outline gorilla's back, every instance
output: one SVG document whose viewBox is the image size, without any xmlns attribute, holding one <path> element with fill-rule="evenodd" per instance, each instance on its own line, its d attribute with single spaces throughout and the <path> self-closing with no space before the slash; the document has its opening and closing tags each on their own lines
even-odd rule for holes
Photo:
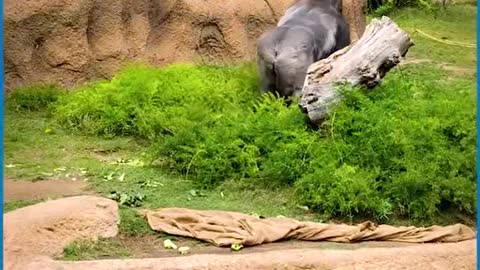
<svg viewBox="0 0 480 270">
<path fill-rule="evenodd" d="M 348 28 L 342 16 L 331 4 L 328 0 L 322 1 L 313 1 L 309 4 L 303 4 L 300 2 L 290 8 L 280 20 L 278 24 L 278 29 L 285 29 L 282 33 L 282 44 L 277 44 L 282 47 L 287 46 L 300 40 L 306 40 L 297 35 L 304 35 L 308 31 L 310 38 L 314 40 L 316 54 L 315 61 L 323 59 L 337 49 L 336 42 L 337 33 L 342 29 L 344 32 Z M 286 35 L 290 35 L 292 38 L 285 38 Z"/>
</svg>

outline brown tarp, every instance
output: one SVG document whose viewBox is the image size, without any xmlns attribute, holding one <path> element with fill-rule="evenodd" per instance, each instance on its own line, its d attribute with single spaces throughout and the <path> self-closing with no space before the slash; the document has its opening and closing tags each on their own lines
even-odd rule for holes
<svg viewBox="0 0 480 270">
<path fill-rule="evenodd" d="M 386 225 L 377 226 L 370 222 L 365 222 L 355 226 L 343 224 L 329 224 L 309 222 L 301 222 L 293 219 L 280 217 L 263 219 L 241 213 L 222 211 L 204 211 L 179 208 L 166 208 L 145 212 L 149 224 L 153 230 L 179 236 L 190 237 L 209 242 L 217 246 L 230 246 L 238 242 L 246 246 L 250 246 L 282 240 L 291 239 L 310 241 L 350 242 L 371 241 L 388 241 L 418 243 L 431 242 L 456 242 L 475 238 L 476 234 L 471 228 L 461 224 L 457 224 L 443 227 L 439 226 L 432 226 L 427 228 L 407 227 L 397 227 Z"/>
</svg>

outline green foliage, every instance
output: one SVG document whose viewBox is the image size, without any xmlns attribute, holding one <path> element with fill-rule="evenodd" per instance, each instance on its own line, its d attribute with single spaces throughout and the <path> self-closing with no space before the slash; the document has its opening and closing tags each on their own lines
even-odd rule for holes
<svg viewBox="0 0 480 270">
<path fill-rule="evenodd" d="M 412 7 L 424 10 L 430 12 L 436 10 L 436 6 L 432 0 L 367 0 L 367 11 L 376 17 L 387 16 L 395 10 L 399 9 Z"/>
<path fill-rule="evenodd" d="M 458 42 L 470 44 L 476 44 L 477 20 L 477 7 L 464 4 L 455 4 L 444 10 L 432 13 L 412 8 L 394 11 L 390 16 L 401 28 L 407 32 L 416 44 L 408 52 L 407 58 L 420 59 L 424 59 L 451 66 L 451 73 L 448 75 L 456 75 L 464 78 L 469 77 L 473 80 L 476 80 L 476 71 L 477 63 L 476 48 L 465 48 L 442 43 L 425 36 L 419 33 L 415 33 L 415 28 L 434 37 L 449 42 Z M 420 75 L 428 79 L 430 75 L 423 72 L 418 72 L 412 75 L 419 79 L 421 79 L 416 76 Z M 462 70 L 462 68 L 467 68 L 467 70 Z"/>
<path fill-rule="evenodd" d="M 336 110 L 331 120 L 325 123 L 322 129 L 331 144 L 335 145 L 335 151 L 330 152 L 330 158 L 312 162 L 321 168 L 301 179 L 296 184 L 305 203 L 332 213 L 347 214 L 352 210 L 359 215 L 365 213 L 383 217 L 392 210 L 397 214 L 416 219 L 433 217 L 440 211 L 449 208 L 454 208 L 472 215 L 475 213 L 476 196 L 475 149 L 475 95 L 469 84 L 460 82 L 425 85 L 400 72 L 395 72 L 374 92 L 365 94 L 358 90 L 346 94 L 344 101 Z"/>
<path fill-rule="evenodd" d="M 59 97 L 65 93 L 62 89 L 55 85 L 50 85 L 47 84 L 43 85 L 36 85 L 15 89 L 8 98 L 8 104 L 15 109 L 19 110 L 38 111 L 47 109 L 49 105 L 55 102 Z"/>
<path fill-rule="evenodd" d="M 86 240 L 75 241 L 67 245 L 64 249 L 63 256 L 61 260 L 69 261 L 90 260 L 96 260 L 101 259 L 105 257 L 110 257 L 114 256 L 116 257 L 125 258 L 130 256 L 130 252 L 123 246 L 119 243 L 106 239 L 100 239 L 96 241 Z"/>
<path fill-rule="evenodd" d="M 379 220 L 388 218 L 392 211 L 392 207 L 388 200 L 383 197 L 381 193 L 377 192 L 379 185 L 375 180 L 376 174 L 359 168 L 346 165 L 334 166 L 323 166 L 312 173 L 306 175 L 296 183 L 297 191 L 302 199 L 309 205 L 315 209 L 323 211 L 328 215 L 337 215 L 352 218 L 355 216 L 369 217 L 373 217 Z"/>
<path fill-rule="evenodd" d="M 186 65 L 175 65 L 162 69 L 136 67 L 126 70 L 110 82 L 105 82 L 64 97 L 59 101 L 54 114 L 57 120 L 67 128 L 91 134 L 110 136 L 134 135 L 148 139 L 151 143 L 147 156 L 152 163 L 167 171 L 179 173 L 205 187 L 216 185 L 226 180 L 248 181 L 265 186 L 294 186 L 300 203 L 327 215 L 349 217 L 370 216 L 378 220 L 387 219 L 393 215 L 404 216 L 414 219 L 435 217 L 441 211 L 452 208 L 470 215 L 475 214 L 475 98 L 470 81 L 438 82 L 446 75 L 434 68 L 395 70 L 389 74 L 382 85 L 369 94 L 357 89 L 345 89 L 343 102 L 337 106 L 331 118 L 317 131 L 309 130 L 302 112 L 295 106 L 285 106 L 285 101 L 268 94 L 256 96 L 256 76 L 252 67 L 198 67 Z M 140 221 L 129 215 L 126 223 L 122 221 L 125 230 L 135 234 Z"/>
<path fill-rule="evenodd" d="M 56 108 L 55 114 L 60 123 L 69 129 L 80 130 L 92 135 L 100 135 L 108 137 L 128 135 L 133 135 L 152 139 L 171 134 L 176 134 L 188 131 L 194 133 L 199 128 L 212 125 L 220 115 L 227 110 L 241 110 L 252 98 L 256 85 L 255 76 L 252 76 L 251 67 L 195 67 L 188 65 L 176 65 L 161 69 L 153 69 L 142 66 L 132 66 L 109 82 L 101 83 L 79 90 L 75 94 L 64 97 Z"/>
<path fill-rule="evenodd" d="M 3 210 L 6 214 L 6 212 L 10 212 L 15 210 L 21 208 L 36 204 L 41 202 L 41 200 L 17 200 L 15 201 L 8 201 L 4 202 L 3 206 Z"/>
<path fill-rule="evenodd" d="M 142 205 L 144 198 L 145 200 L 145 195 L 142 193 L 132 191 L 128 192 L 124 192 L 112 191 L 107 197 L 118 202 L 119 202 L 120 205 L 124 205 L 134 207 L 138 207 Z"/>
<path fill-rule="evenodd" d="M 271 95 L 266 95 L 250 108 L 245 107 L 243 111 L 232 111 L 218 117 L 214 125 L 198 127 L 194 132 L 187 129 L 182 132 L 168 137 L 161 141 L 155 143 L 151 148 L 151 156 L 162 157 L 164 166 L 193 178 L 207 186 L 228 179 L 241 179 L 245 178 L 265 180 L 270 184 L 286 184 L 293 183 L 307 167 L 307 163 L 301 159 L 308 159 L 311 144 L 319 139 L 314 135 L 306 131 L 304 115 L 294 106 L 285 108 L 283 100 L 275 98 Z"/>
<path fill-rule="evenodd" d="M 393 1 L 384 1 L 383 3 L 379 4 L 378 4 L 373 1 L 369 1 L 370 5 L 369 7 L 370 11 L 371 14 L 376 17 L 388 16 L 395 8 Z"/>
<path fill-rule="evenodd" d="M 146 220 L 137 210 L 131 208 L 123 207 L 123 205 L 120 209 L 120 221 L 119 230 L 122 235 L 129 236 L 139 236 L 153 234 L 153 231 Z"/>
</svg>

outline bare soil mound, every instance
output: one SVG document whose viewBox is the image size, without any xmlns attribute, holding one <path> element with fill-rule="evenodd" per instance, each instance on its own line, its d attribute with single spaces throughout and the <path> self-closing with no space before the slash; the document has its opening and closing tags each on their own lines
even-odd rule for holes
<svg viewBox="0 0 480 270">
<path fill-rule="evenodd" d="M 349 269 L 354 270 L 367 270 L 390 269 L 394 270 L 441 269 L 459 269 L 472 270 L 476 269 L 476 244 L 475 239 L 453 244 L 419 244 L 407 247 L 389 248 L 365 248 L 354 250 L 322 249 L 308 249 L 282 250 L 236 255 L 228 255 L 208 254 L 165 258 L 86 261 L 69 263 L 56 262 L 47 260 L 33 262 L 27 269 L 38 269 L 81 270 L 85 269 L 100 270 L 111 270 L 115 269 L 130 270 L 136 269 L 153 270 L 167 269 L 171 270 L 190 269 L 195 270 L 218 269 L 242 269 L 269 270 L 273 269 L 280 270 L 309 269 L 324 270 L 328 269 L 344 270 Z"/>
<path fill-rule="evenodd" d="M 4 248 L 5 258 L 4 265 L 5 269 L 58 269 L 91 269 L 95 270 L 108 269 L 212 269 L 475 269 L 476 253 L 476 240 L 470 240 L 457 243 L 439 244 L 421 244 L 391 247 L 362 248 L 350 250 L 333 246 L 321 248 L 279 250 L 233 255 L 207 254 L 182 257 L 129 259 L 123 260 L 109 260 L 74 262 L 62 262 L 52 260 L 59 255 L 66 244 L 77 239 L 103 237 L 107 238 L 117 236 L 119 220 L 118 207 L 114 201 L 94 196 L 79 196 L 46 202 L 19 209 L 3 215 L 5 221 Z"/>
<path fill-rule="evenodd" d="M 25 269 L 25 265 L 36 258 L 44 256 L 49 257 L 59 256 L 68 243 L 77 239 L 93 239 L 97 237 L 114 237 L 118 231 L 117 225 L 119 221 L 118 207 L 115 201 L 93 196 L 79 196 L 45 202 L 23 208 L 4 214 L 4 269 Z"/>
<path fill-rule="evenodd" d="M 7 91 L 13 88 L 34 82 L 56 82 L 68 87 L 90 80 L 111 77 L 125 62 L 138 61 L 159 65 L 173 62 L 194 61 L 206 62 L 241 61 L 250 60 L 254 55 L 256 38 L 273 25 L 284 12 L 292 0 L 228 0 L 224 1 L 212 0 L 42 0 L 35 1 L 25 0 L 8 0 L 4 3 L 5 55 L 5 84 Z"/>
</svg>

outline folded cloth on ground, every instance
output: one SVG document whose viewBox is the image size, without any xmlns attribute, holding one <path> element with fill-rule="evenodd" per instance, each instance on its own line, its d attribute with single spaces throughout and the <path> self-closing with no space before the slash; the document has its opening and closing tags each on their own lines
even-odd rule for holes
<svg viewBox="0 0 480 270">
<path fill-rule="evenodd" d="M 303 222 L 288 218 L 280 217 L 262 219 L 245 214 L 235 212 L 208 210 L 196 210 L 180 208 L 165 208 L 156 210 L 148 210 L 144 212 L 150 226 L 153 230 L 179 236 L 190 237 L 209 242 L 217 246 L 229 246 L 240 243 L 246 246 L 251 246 L 283 240 L 292 239 L 311 241 L 324 241 L 348 243 L 366 241 L 387 241 L 416 243 L 435 242 L 457 242 L 471 239 L 476 237 L 476 233 L 470 228 L 462 224 L 457 224 L 449 226 L 433 226 L 425 228 L 421 228 L 410 226 L 402 226 L 398 227 L 387 225 L 376 225 L 371 222 L 365 222 L 358 225 L 332 224 L 309 222 Z"/>
</svg>

